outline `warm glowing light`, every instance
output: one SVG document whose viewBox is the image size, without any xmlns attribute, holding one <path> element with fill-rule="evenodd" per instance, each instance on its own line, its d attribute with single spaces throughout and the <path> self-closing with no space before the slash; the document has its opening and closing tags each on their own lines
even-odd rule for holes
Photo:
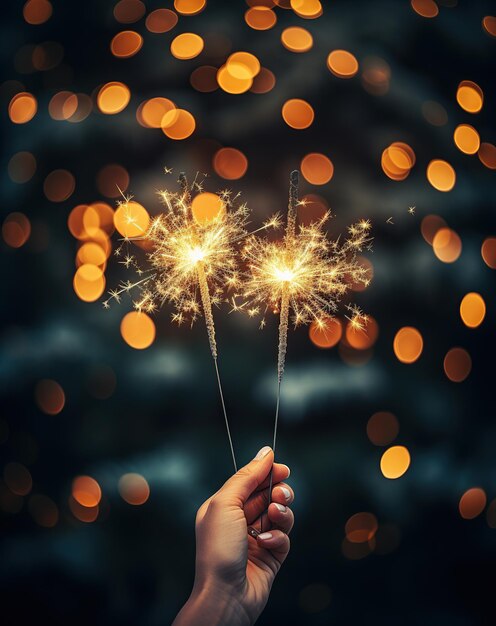
<svg viewBox="0 0 496 626">
<path fill-rule="evenodd" d="M 251 316 L 270 310 L 279 313 L 278 379 L 280 384 L 283 375 L 287 344 L 287 336 L 291 312 L 294 325 L 316 322 L 322 328 L 337 309 L 337 304 L 349 288 L 348 278 L 357 282 L 363 278 L 363 268 L 356 261 L 356 255 L 370 245 L 370 222 L 364 220 L 349 227 L 348 236 L 341 241 L 329 241 L 323 228 L 330 216 L 328 212 L 319 222 L 306 226 L 300 226 L 297 233 L 296 224 L 298 197 L 298 172 L 291 173 L 290 186 L 290 197 L 285 238 L 275 242 L 253 236 L 249 238 L 241 253 L 248 266 L 248 270 L 243 295 L 246 301 L 238 308 L 243 309 Z M 350 321 L 359 329 L 367 319 L 357 307 L 349 305 Z"/>
<path fill-rule="evenodd" d="M 399 424 L 397 419 L 391 412 L 381 411 L 373 414 L 368 421 L 366 429 L 369 440 L 376 446 L 385 446 L 390 444 L 397 436 L 399 432 Z"/>
<path fill-rule="evenodd" d="M 492 269 L 496 269 L 496 237 L 487 237 L 484 241 L 481 247 L 481 255 L 486 265 Z"/>
<path fill-rule="evenodd" d="M 141 0 L 120 0 L 114 7 L 113 13 L 116 20 L 121 23 L 132 23 L 136 22 L 142 18 L 146 11 L 146 8 L 144 4 Z"/>
<path fill-rule="evenodd" d="M 486 306 L 484 300 L 480 294 L 472 292 L 465 295 L 460 304 L 460 316 L 465 325 L 471 328 L 476 328 L 483 322 L 486 312 Z"/>
<path fill-rule="evenodd" d="M 196 126 L 196 122 L 194 117 L 189 111 L 182 109 L 174 109 L 167 112 L 163 117 L 161 123 L 162 130 L 167 137 L 174 140 L 183 140 L 191 136 L 195 130 Z"/>
<path fill-rule="evenodd" d="M 76 113 L 78 106 L 78 96 L 72 92 L 68 91 L 58 91 L 51 99 L 48 106 L 49 115 L 55 120 L 68 120 Z"/>
<path fill-rule="evenodd" d="M 178 21 L 178 16 L 174 11 L 167 9 L 157 9 L 148 14 L 145 23 L 145 25 L 148 31 L 157 34 L 165 33 L 173 29 L 176 25 Z"/>
<path fill-rule="evenodd" d="M 205 8 L 206 4 L 206 0 L 174 0 L 174 7 L 177 12 L 183 15 L 195 15 L 201 12 Z"/>
<path fill-rule="evenodd" d="M 321 2 L 318 0 L 290 0 L 290 5 L 294 12 L 299 16 L 306 19 L 314 19 L 322 15 L 323 12 Z"/>
<path fill-rule="evenodd" d="M 453 382 L 459 383 L 464 381 L 470 373 L 472 366 L 472 361 L 468 352 L 462 348 L 453 348 L 449 350 L 444 359 L 444 370 L 447 377 Z"/>
<path fill-rule="evenodd" d="M 49 379 L 45 379 L 38 382 L 35 389 L 35 399 L 38 406 L 41 411 L 49 415 L 57 415 L 63 410 L 65 403 L 65 394 L 60 384 L 53 380 Z"/>
<path fill-rule="evenodd" d="M 341 339 L 343 331 L 342 324 L 340 320 L 333 318 L 322 319 L 324 320 L 313 321 L 310 326 L 309 331 L 310 341 L 319 348 L 327 349 L 336 345 Z"/>
<path fill-rule="evenodd" d="M 176 108 L 174 103 L 169 99 L 161 97 L 154 97 L 142 103 L 136 113 L 138 121 L 143 126 L 151 128 L 161 128 L 163 119 L 166 114 Z"/>
<path fill-rule="evenodd" d="M 416 361 L 421 355 L 423 348 L 423 340 L 422 336 L 418 330 L 412 327 L 403 327 L 396 333 L 393 344 L 394 353 L 400 362 L 410 364 Z"/>
<path fill-rule="evenodd" d="M 457 147 L 465 154 L 475 154 L 479 150 L 480 144 L 480 138 L 478 132 L 471 125 L 465 124 L 461 124 L 454 130 L 454 141 Z"/>
<path fill-rule="evenodd" d="M 387 93 L 389 89 L 391 76 L 391 70 L 389 64 L 383 59 L 379 57 L 366 57 L 362 63 L 362 84 L 365 90 L 369 93 L 376 96 L 381 96 Z"/>
<path fill-rule="evenodd" d="M 314 111 L 311 105 L 304 100 L 298 99 L 292 99 L 285 102 L 282 108 L 282 116 L 285 122 L 292 128 L 301 130 L 310 127 L 314 119 Z"/>
<path fill-rule="evenodd" d="M 378 528 L 378 524 L 376 516 L 368 512 L 361 512 L 353 515 L 348 519 L 345 525 L 345 532 L 347 540 L 353 543 L 363 543 L 368 541 L 373 538 Z"/>
<path fill-rule="evenodd" d="M 445 263 L 454 263 L 459 257 L 462 250 L 462 244 L 460 238 L 456 232 L 449 228 L 445 227 L 438 230 L 435 235 L 432 244 L 434 253 L 438 259 Z"/>
<path fill-rule="evenodd" d="M 422 220 L 421 225 L 421 232 L 423 237 L 428 244 L 431 245 L 433 244 L 434 237 L 439 230 L 446 227 L 446 223 L 444 219 L 437 215 L 431 215 L 433 214 L 425 216 Z"/>
<path fill-rule="evenodd" d="M 496 146 L 490 143 L 482 142 L 478 152 L 478 156 L 481 162 L 488 168 L 494 170 L 496 169 Z"/>
<path fill-rule="evenodd" d="M 301 171 L 304 177 L 310 184 L 319 185 L 323 185 L 329 182 L 333 176 L 334 172 L 334 167 L 330 159 L 324 155 L 319 153 L 309 153 L 301 160 Z"/>
<path fill-rule="evenodd" d="M 117 231 L 126 238 L 138 237 L 144 234 L 147 230 L 150 222 L 150 218 L 146 209 L 140 204 L 134 201 L 125 201 L 120 203 L 114 215 L 114 224 Z"/>
<path fill-rule="evenodd" d="M 254 79 L 250 91 L 254 93 L 261 94 L 267 93 L 273 89 L 275 85 L 276 81 L 274 74 L 266 68 L 262 67 L 260 71 Z"/>
<path fill-rule="evenodd" d="M 248 161 L 245 155 L 240 151 L 234 148 L 225 147 L 218 150 L 215 154 L 213 160 L 213 166 L 216 173 L 223 178 L 229 180 L 236 180 L 242 178 L 246 173 L 248 166 Z"/>
<path fill-rule="evenodd" d="M 380 465 L 381 471 L 384 476 L 389 479 L 396 479 L 404 475 L 408 469 L 411 461 L 410 454 L 407 448 L 403 446 L 392 446 L 385 451 L 381 458 Z"/>
<path fill-rule="evenodd" d="M 84 264 L 96 265 L 104 270 L 106 265 L 107 257 L 105 250 L 96 242 L 86 242 L 78 250 L 76 257 L 76 264 L 78 267 Z"/>
<path fill-rule="evenodd" d="M 75 178 L 68 170 L 59 169 L 51 172 L 45 179 L 43 186 L 44 192 L 47 199 L 53 202 L 63 202 L 69 198 L 73 193 L 75 189 Z"/>
<path fill-rule="evenodd" d="M 28 240 L 31 233 L 31 224 L 28 218 L 23 213 L 17 212 L 13 212 L 6 217 L 2 225 L 2 237 L 7 245 L 13 248 L 21 248 Z"/>
<path fill-rule="evenodd" d="M 381 165 L 384 172 L 390 178 L 396 181 L 404 180 L 408 176 L 416 161 L 416 157 L 412 148 L 407 144 L 403 142 L 394 142 L 383 151 L 381 158 Z"/>
<path fill-rule="evenodd" d="M 111 42 L 110 48 L 113 55 L 120 58 L 128 58 L 134 56 L 141 48 L 143 44 L 143 39 L 141 35 L 135 31 L 127 30 L 119 33 L 114 36 Z"/>
<path fill-rule="evenodd" d="M 229 74 L 236 79 L 241 80 L 252 79 L 260 72 L 261 66 L 257 57 L 250 53 L 244 52 L 235 52 L 228 57 L 225 67 Z"/>
<path fill-rule="evenodd" d="M 125 315 L 121 322 L 120 330 L 123 339 L 128 345 L 135 349 L 146 349 L 154 342 L 156 333 L 155 325 L 153 321 L 145 312 L 139 311 L 131 311 Z"/>
<path fill-rule="evenodd" d="M 16 183 L 20 184 L 28 182 L 32 177 L 36 171 L 37 166 L 36 159 L 31 152 L 21 151 L 13 155 L 10 159 L 8 165 L 8 173 L 11 180 Z"/>
<path fill-rule="evenodd" d="M 467 519 L 474 519 L 482 513 L 487 503 L 487 497 L 485 491 L 481 488 L 475 487 L 467 490 L 461 497 L 459 503 L 459 511 L 462 518 Z"/>
<path fill-rule="evenodd" d="M 32 25 L 38 25 L 46 22 L 51 17 L 53 9 L 51 3 L 47 0 L 29 0 L 24 4 L 23 11 L 23 16 L 26 22 Z"/>
<path fill-rule="evenodd" d="M 27 92 L 22 92 L 15 95 L 10 101 L 8 109 L 9 116 L 11 121 L 16 124 L 23 124 L 29 122 L 35 115 L 37 111 L 37 100 L 33 95 Z"/>
<path fill-rule="evenodd" d="M 329 70 L 336 76 L 340 78 L 352 78 L 358 72 L 359 66 L 357 59 L 352 53 L 344 50 L 334 50 L 327 56 L 327 65 Z"/>
<path fill-rule="evenodd" d="M 130 181 L 128 171 L 123 167 L 116 164 L 108 164 L 99 170 L 96 181 L 99 192 L 103 195 L 109 198 L 116 198 L 120 196 L 122 192 L 127 190 Z"/>
<path fill-rule="evenodd" d="M 370 348 L 373 346 L 377 339 L 379 332 L 378 324 L 371 316 L 367 315 L 365 320 L 362 321 L 360 325 L 358 325 L 352 320 L 348 321 L 345 334 L 346 340 L 350 347 L 359 350 L 365 350 Z M 365 285 L 368 285 L 369 279 L 365 271 L 360 274 L 362 281 L 365 281 Z"/>
<path fill-rule="evenodd" d="M 288 27 L 281 33 L 281 41 L 285 48 L 293 52 L 300 53 L 306 52 L 312 48 L 313 44 L 313 38 L 309 31 L 300 27 Z"/>
<path fill-rule="evenodd" d="M 411 0 L 411 6 L 414 11 L 419 15 L 426 18 L 433 18 L 437 16 L 439 12 L 439 8 L 434 0 Z"/>
<path fill-rule="evenodd" d="M 427 169 L 427 179 L 433 187 L 439 191 L 448 192 L 452 190 L 456 181 L 456 176 L 454 168 L 446 161 L 440 159 L 436 159 L 429 162 Z"/>
<path fill-rule="evenodd" d="M 72 485 L 72 497 L 82 506 L 91 508 L 96 506 L 100 503 L 102 495 L 101 489 L 97 481 L 93 477 L 82 475 L 84 476 L 79 476 L 74 479 Z"/>
<path fill-rule="evenodd" d="M 127 503 L 136 506 L 144 504 L 148 500 L 150 493 L 150 489 L 147 481 L 142 475 L 135 473 L 126 473 L 119 480 L 118 489 L 121 496 Z"/>
<path fill-rule="evenodd" d="M 253 78 L 249 77 L 245 78 L 236 78 L 228 71 L 226 66 L 224 65 L 217 71 L 217 82 L 222 89 L 228 93 L 235 94 L 240 94 L 249 90 L 252 86 L 253 82 Z"/>
<path fill-rule="evenodd" d="M 485 16 L 482 21 L 482 24 L 484 31 L 493 37 L 496 37 L 496 17 L 494 16 Z"/>
<path fill-rule="evenodd" d="M 124 84 L 120 82 L 109 82 L 100 89 L 97 96 L 97 105 L 101 112 L 105 114 L 116 114 L 124 110 L 129 103 L 131 95 L 129 88 Z"/>
<path fill-rule="evenodd" d="M 191 208 L 194 219 L 199 224 L 205 225 L 219 218 L 225 210 L 225 205 L 221 198 L 216 194 L 208 192 L 203 192 L 194 197 L 191 204 Z M 196 260 L 200 260 L 198 257 Z"/>
<path fill-rule="evenodd" d="M 202 51 L 204 47 L 204 41 L 199 35 L 192 33 L 182 33 L 174 38 L 170 45 L 170 49 L 173 56 L 181 60 L 188 60 L 197 57 Z"/>
<path fill-rule="evenodd" d="M 262 6 L 253 6 L 245 12 L 245 22 L 254 30 L 267 30 L 272 28 L 277 23 L 277 17 L 274 11 L 270 7 Z"/>
<path fill-rule="evenodd" d="M 465 80 L 459 83 L 456 96 L 457 101 L 461 108 L 470 113 L 478 113 L 482 108 L 484 99 L 482 90 L 479 85 L 472 81 Z"/>
<path fill-rule="evenodd" d="M 82 522 L 87 523 L 91 523 L 95 521 L 98 517 L 99 513 L 99 506 L 87 507 L 82 505 L 75 500 L 73 496 L 70 496 L 68 500 L 69 507 L 71 511 L 75 518 Z"/>
<path fill-rule="evenodd" d="M 73 287 L 76 294 L 80 299 L 86 302 L 93 302 L 100 298 L 105 288 L 105 278 L 102 269 L 96 265 L 92 264 L 82 264 L 77 270 L 74 276 L 73 283 Z"/>
</svg>

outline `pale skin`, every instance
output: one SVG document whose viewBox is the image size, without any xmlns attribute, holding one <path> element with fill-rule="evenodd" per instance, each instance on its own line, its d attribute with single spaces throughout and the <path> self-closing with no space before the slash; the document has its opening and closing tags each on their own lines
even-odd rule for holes
<svg viewBox="0 0 496 626">
<path fill-rule="evenodd" d="M 236 473 L 212 496 L 203 503 L 197 512 L 196 523 L 196 558 L 195 581 L 190 597 L 174 621 L 173 626 L 222 626 L 245 626 L 254 624 L 266 605 L 273 582 L 290 549 L 290 541 L 288 535 L 293 527 L 294 517 L 289 505 L 294 500 L 294 492 L 284 481 L 291 473 L 286 465 L 275 463 L 273 452 L 268 446 L 261 449 L 252 461 Z M 272 502 L 267 510 L 269 477 L 273 465 Z M 263 516 L 263 532 L 255 539 L 247 533 L 250 526 L 259 530 Z"/>
</svg>

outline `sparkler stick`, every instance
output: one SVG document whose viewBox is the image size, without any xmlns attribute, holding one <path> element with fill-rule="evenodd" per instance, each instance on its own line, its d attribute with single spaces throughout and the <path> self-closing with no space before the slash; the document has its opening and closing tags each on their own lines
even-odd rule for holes
<svg viewBox="0 0 496 626">
<path fill-rule="evenodd" d="M 181 173 L 178 180 L 181 188 L 180 194 L 166 190 L 158 192 L 166 210 L 155 217 L 144 234 L 137 237 L 126 237 L 115 253 L 123 258 L 120 262 L 137 272 L 139 278 L 134 282 L 128 281 L 120 285 L 119 290 L 113 290 L 104 305 L 107 309 L 111 300 L 119 302 L 122 294 L 137 288 L 141 296 L 133 302 L 135 309 L 149 313 L 169 302 L 176 307 L 171 319 L 180 325 L 188 319 L 193 323 L 203 311 L 218 386 L 234 469 L 238 471 L 219 371 L 213 307 L 221 302 L 224 292 L 239 287 L 240 282 L 236 256 L 237 250 L 236 243 L 248 235 L 245 229 L 249 212 L 246 204 L 237 202 L 239 195 L 232 196 L 230 191 L 224 190 L 216 194 L 204 194 L 207 198 L 202 198 L 202 181 L 198 181 L 198 174 L 190 188 L 185 174 Z M 148 267 L 142 268 L 135 255 L 128 252 L 123 256 L 121 249 L 133 241 L 146 241 Z M 120 205 L 125 219 L 131 224 L 135 224 L 130 198 L 124 197 Z M 263 225 L 264 229 L 277 225 L 277 217 Z M 200 193 L 192 200 L 192 189 Z M 214 195 L 214 207 L 210 204 Z"/>
<path fill-rule="evenodd" d="M 290 176 L 289 199 L 285 235 L 281 241 L 275 242 L 252 236 L 247 240 L 242 253 L 248 264 L 248 269 L 244 293 L 245 303 L 236 307 L 254 316 L 262 307 L 279 312 L 279 333 L 277 367 L 277 396 L 273 435 L 273 450 L 276 448 L 281 389 L 286 359 L 288 327 L 291 311 L 295 327 L 313 321 L 318 328 L 325 331 L 327 323 L 337 310 L 337 304 L 353 283 L 361 283 L 367 287 L 369 280 L 366 269 L 357 259 L 357 253 L 370 246 L 370 222 L 364 219 L 348 228 L 348 236 L 343 240 L 329 241 L 323 227 L 330 216 L 329 211 L 317 222 L 296 229 L 297 207 L 305 203 L 298 200 L 298 171 L 293 171 Z M 348 318 L 353 328 L 362 329 L 367 318 L 357 306 L 347 304 Z M 269 482 L 269 505 L 272 486 L 272 471 Z"/>
</svg>

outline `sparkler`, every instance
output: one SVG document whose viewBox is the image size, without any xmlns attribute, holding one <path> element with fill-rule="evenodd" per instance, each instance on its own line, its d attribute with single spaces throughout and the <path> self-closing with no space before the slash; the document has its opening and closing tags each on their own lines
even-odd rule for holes
<svg viewBox="0 0 496 626">
<path fill-rule="evenodd" d="M 328 211 L 318 222 L 296 229 L 297 207 L 305 203 L 298 200 L 298 171 L 293 171 L 290 176 L 289 201 L 285 235 L 281 241 L 273 242 L 253 236 L 248 239 L 243 250 L 243 256 L 248 265 L 248 276 L 245 284 L 244 295 L 250 311 L 256 314 L 262 308 L 279 312 L 279 330 L 277 372 L 277 396 L 273 435 L 273 449 L 275 454 L 281 390 L 286 358 L 288 330 L 291 310 L 295 327 L 314 321 L 318 328 L 325 330 L 327 322 L 337 310 L 339 301 L 348 290 L 352 283 L 360 283 L 367 286 L 369 282 L 366 269 L 357 261 L 357 253 L 371 246 L 370 221 L 363 220 L 349 227 L 347 237 L 342 241 L 330 241 L 323 229 L 330 216 Z M 348 318 L 354 329 L 362 329 L 368 318 L 356 305 L 348 305 Z M 269 490 L 269 504 L 272 490 L 272 475 L 271 471 Z"/>
<path fill-rule="evenodd" d="M 219 304 L 225 291 L 240 286 L 240 280 L 236 257 L 236 243 L 246 236 L 248 209 L 245 203 L 234 206 L 239 197 L 226 190 L 219 193 L 217 197 L 218 203 L 212 214 L 195 213 L 191 195 L 191 190 L 202 191 L 202 184 L 195 179 L 190 189 L 185 174 L 181 173 L 179 179 L 182 193 L 174 193 L 167 190 L 158 192 L 166 210 L 153 219 L 146 233 L 142 237 L 124 238 L 123 243 L 145 241 L 151 249 L 147 254 L 148 270 L 142 268 L 134 255 L 126 254 L 123 262 L 128 267 L 133 267 L 139 275 L 139 281 L 122 283 L 119 289 L 110 292 L 110 298 L 103 304 L 108 308 L 110 300 L 119 301 L 122 294 L 137 288 L 141 295 L 133 302 L 135 310 L 150 313 L 166 303 L 173 303 L 172 321 L 181 324 L 189 319 L 192 324 L 203 311 L 211 354 L 213 359 L 226 428 L 234 467 L 237 472 L 237 466 L 218 366 L 218 354 L 213 313 L 213 305 Z M 122 256 L 122 246 L 115 250 L 118 256 Z M 130 198 L 125 198 L 124 207 Z"/>
</svg>

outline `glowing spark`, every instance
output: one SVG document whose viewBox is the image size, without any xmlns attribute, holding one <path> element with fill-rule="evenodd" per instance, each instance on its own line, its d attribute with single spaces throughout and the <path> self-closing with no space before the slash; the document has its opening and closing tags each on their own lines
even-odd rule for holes
<svg viewBox="0 0 496 626">
<path fill-rule="evenodd" d="M 415 211 L 416 207 L 414 206 L 412 206 L 408 208 L 408 213 L 412 215 L 415 215 Z"/>
<path fill-rule="evenodd" d="M 336 312 L 338 302 L 354 283 L 368 284 L 367 270 L 357 261 L 357 255 L 370 245 L 370 220 L 362 220 L 349 227 L 347 237 L 342 241 L 329 241 L 323 227 L 330 216 L 329 212 L 316 223 L 296 229 L 296 213 L 298 204 L 298 172 L 291 173 L 289 201 L 285 236 L 281 241 L 273 242 L 254 236 L 248 238 L 242 252 L 249 268 L 243 295 L 248 303 L 246 310 L 250 313 L 256 306 L 280 312 L 278 354 L 278 383 L 282 380 L 286 358 L 288 328 L 290 315 L 295 326 L 313 321 L 321 325 Z M 354 307 L 349 310 L 353 326 L 363 324 L 365 318 L 358 308 Z"/>
<path fill-rule="evenodd" d="M 393 218 L 391 217 L 389 217 L 386 221 L 386 223 L 390 224 L 394 224 Z"/>
</svg>

